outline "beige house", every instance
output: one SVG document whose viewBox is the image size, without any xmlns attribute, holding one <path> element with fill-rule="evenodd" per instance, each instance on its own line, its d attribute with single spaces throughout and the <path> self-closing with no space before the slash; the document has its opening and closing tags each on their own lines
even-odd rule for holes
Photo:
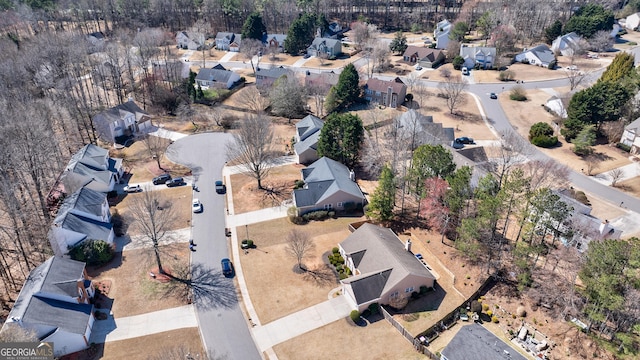
<svg viewBox="0 0 640 360">
<path fill-rule="evenodd" d="M 364 88 L 365 99 L 369 102 L 393 108 L 398 108 L 404 103 L 407 89 L 407 87 L 400 78 L 396 77 L 394 80 L 388 81 L 375 78 L 369 78 Z"/>
<path fill-rule="evenodd" d="M 433 288 L 435 284 L 435 277 L 417 257 L 412 253 L 410 239 L 404 244 L 392 230 L 369 223 L 364 223 L 343 241 L 339 245 L 339 250 L 345 261 L 346 265 L 354 275 L 341 281 L 343 292 L 354 308 L 361 312 L 373 303 L 386 304 L 392 303 L 394 299 L 410 297 L 413 292 L 419 292 L 421 287 Z"/>
<path fill-rule="evenodd" d="M 411 64 L 418 64 L 423 67 L 428 68 L 434 68 L 436 67 L 445 61 L 445 55 L 442 50 L 434 49 L 426 47 L 408 46 L 403 55 L 403 60 Z"/>
</svg>

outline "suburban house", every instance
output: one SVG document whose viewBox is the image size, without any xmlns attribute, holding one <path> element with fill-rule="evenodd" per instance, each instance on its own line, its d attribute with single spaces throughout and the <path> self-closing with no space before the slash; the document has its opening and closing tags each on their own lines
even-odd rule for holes
<svg viewBox="0 0 640 360">
<path fill-rule="evenodd" d="M 446 128 L 440 123 L 433 123 L 433 117 L 422 114 L 413 109 L 410 109 L 396 118 L 395 127 L 402 130 L 402 137 L 408 139 L 412 139 L 414 149 L 421 145 L 427 144 L 449 146 L 454 140 L 455 133 L 453 128 Z"/>
<path fill-rule="evenodd" d="M 289 75 L 294 76 L 294 74 L 287 69 L 282 66 L 278 66 L 267 69 L 262 68 L 258 68 L 256 72 L 256 86 L 259 88 L 268 88 L 272 87 L 276 80 L 285 75 Z"/>
<path fill-rule="evenodd" d="M 219 50 L 238 52 L 241 44 L 241 34 L 238 34 L 226 32 L 218 32 L 215 39 L 216 48 Z"/>
<path fill-rule="evenodd" d="M 94 296 L 94 290 L 92 282 L 86 279 L 85 264 L 81 262 L 57 257 L 52 257 L 31 271 L 25 282 L 3 327 L 12 326 L 18 326 L 34 332 L 39 341 L 54 343 L 54 354 L 55 358 L 89 348 L 92 328 L 95 320 L 93 314 L 93 307 L 90 303 L 90 299 Z"/>
<path fill-rule="evenodd" d="M 567 118 L 567 112 L 565 104 L 563 100 L 557 96 L 553 95 L 546 101 L 544 105 L 546 110 L 562 118 Z"/>
<path fill-rule="evenodd" d="M 296 124 L 295 143 L 294 148 L 298 163 L 306 164 L 318 160 L 317 149 L 317 145 L 320 133 L 324 123 L 320 118 L 312 115 L 308 115 Z"/>
<path fill-rule="evenodd" d="M 87 35 L 87 40 L 89 44 L 89 51 L 92 52 L 102 51 L 102 49 L 105 43 L 105 37 L 104 33 L 100 32 L 94 32 Z"/>
<path fill-rule="evenodd" d="M 313 73 L 307 70 L 305 77 L 305 87 L 310 88 L 317 89 L 325 93 L 329 91 L 330 88 L 338 83 L 339 77 L 340 75 L 332 71 L 329 72 Z"/>
<path fill-rule="evenodd" d="M 630 147 L 631 154 L 636 154 L 640 152 L 640 117 L 626 126 L 625 127 L 623 134 L 621 138 L 620 142 Z"/>
<path fill-rule="evenodd" d="M 636 12 L 636 13 L 630 15 L 626 17 L 625 23 L 625 27 L 630 30 L 637 30 L 640 25 L 640 12 Z"/>
<path fill-rule="evenodd" d="M 403 104 L 406 96 L 407 87 L 400 78 L 397 77 L 393 80 L 388 81 L 375 78 L 369 78 L 364 88 L 365 99 L 369 102 L 391 107 L 392 108 L 397 108 Z"/>
<path fill-rule="evenodd" d="M 132 99 L 126 102 L 96 114 L 92 119 L 96 131 L 100 139 L 106 142 L 115 143 L 117 138 L 130 136 L 144 133 L 144 130 L 151 127 L 151 119 L 148 113 L 141 109 Z"/>
<path fill-rule="evenodd" d="M 522 53 L 515 55 L 515 62 L 526 62 L 530 64 L 548 68 L 550 64 L 556 63 L 556 59 L 554 54 L 548 46 L 544 44 L 542 44 L 529 49 L 525 49 Z"/>
<path fill-rule="evenodd" d="M 196 84 L 203 89 L 215 88 L 216 89 L 231 89 L 240 79 L 240 75 L 232 71 L 226 69 L 220 65 L 215 66 L 217 67 L 200 69 L 195 79 Z"/>
<path fill-rule="evenodd" d="M 441 351 L 440 360 L 527 360 L 518 351 L 510 346 L 481 325 L 474 323 L 462 327 L 445 348 Z"/>
<path fill-rule="evenodd" d="M 448 45 L 450 40 L 449 35 L 452 25 L 449 21 L 445 19 L 439 22 L 436 26 L 434 30 L 434 38 L 436 46 L 435 45 L 436 49 L 445 49 Z"/>
<path fill-rule="evenodd" d="M 480 46 L 474 47 L 461 44 L 460 55 L 464 60 L 464 66 L 470 69 L 477 66 L 483 69 L 488 69 L 493 67 L 496 57 L 496 47 L 484 47 Z"/>
<path fill-rule="evenodd" d="M 198 50 L 200 46 L 200 44 L 195 41 L 193 40 L 195 39 L 190 38 L 188 32 L 184 31 L 178 31 L 176 37 L 177 46 L 182 49 L 194 50 Z"/>
<path fill-rule="evenodd" d="M 115 246 L 114 240 L 115 236 L 112 224 L 108 222 L 97 220 L 95 218 L 87 217 L 71 209 L 64 212 L 59 212 L 53 222 L 50 230 L 48 236 L 52 249 L 55 255 L 60 257 L 68 255 L 71 249 L 88 240 L 101 240 L 106 242 L 112 246 Z"/>
<path fill-rule="evenodd" d="M 124 171 L 121 158 L 110 158 L 107 150 L 92 144 L 88 144 L 83 147 L 76 153 L 72 156 L 61 177 L 64 187 L 66 193 L 72 193 L 83 187 L 86 187 L 92 190 L 105 193 L 113 190 L 115 185 L 122 177 Z"/>
<path fill-rule="evenodd" d="M 342 53 L 342 44 L 340 40 L 320 37 L 316 37 L 308 48 L 306 53 L 311 56 L 319 56 L 322 54 L 326 54 L 329 58 L 337 56 Z"/>
<path fill-rule="evenodd" d="M 366 204 L 366 199 L 360 188 L 356 182 L 354 173 L 344 165 L 327 157 L 323 157 L 301 170 L 302 179 L 306 184 L 300 189 L 293 190 L 293 202 L 297 210 L 299 216 L 312 211 L 321 210 L 333 210 L 337 212 L 348 212 L 360 209 Z"/>
<path fill-rule="evenodd" d="M 288 35 L 284 34 L 270 34 L 272 35 L 267 35 L 266 39 L 265 44 L 268 49 L 276 49 L 280 52 L 284 52 L 284 43 Z"/>
<path fill-rule="evenodd" d="M 58 210 L 59 214 L 70 212 L 83 217 L 102 222 L 110 222 L 111 218 L 111 214 L 109 210 L 109 204 L 105 193 L 92 190 L 86 187 L 83 187 L 64 198 L 61 205 Z"/>
<path fill-rule="evenodd" d="M 371 303 L 390 304 L 396 299 L 408 298 L 415 292 L 419 292 L 421 287 L 433 288 L 435 283 L 435 277 L 426 267 L 411 251 L 411 240 L 403 243 L 391 229 L 368 223 L 364 223 L 338 245 L 340 253 L 345 260 L 345 266 L 349 268 L 354 276 L 341 280 L 343 292 L 353 307 L 362 313 Z"/>
<path fill-rule="evenodd" d="M 560 36 L 552 42 L 551 50 L 555 53 L 559 52 L 564 56 L 571 56 L 575 49 L 579 49 L 582 38 L 574 32 L 572 32 L 567 34 Z"/>
<path fill-rule="evenodd" d="M 426 47 L 408 46 L 403 55 L 403 60 L 411 64 L 418 64 L 423 67 L 428 68 L 434 68 L 436 67 L 445 61 L 445 56 L 443 50 L 434 49 Z"/>
</svg>

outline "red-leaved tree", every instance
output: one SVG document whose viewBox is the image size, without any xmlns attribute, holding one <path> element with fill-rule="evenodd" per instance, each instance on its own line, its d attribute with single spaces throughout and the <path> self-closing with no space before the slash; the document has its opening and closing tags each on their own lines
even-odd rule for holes
<svg viewBox="0 0 640 360">
<path fill-rule="evenodd" d="M 428 226 L 432 229 L 440 232 L 444 227 L 449 215 L 449 210 L 444 201 L 446 192 L 448 188 L 448 184 L 445 180 L 438 177 L 432 177 L 425 180 L 425 197 L 421 201 L 421 205 L 420 216 L 424 218 L 427 222 Z"/>
</svg>

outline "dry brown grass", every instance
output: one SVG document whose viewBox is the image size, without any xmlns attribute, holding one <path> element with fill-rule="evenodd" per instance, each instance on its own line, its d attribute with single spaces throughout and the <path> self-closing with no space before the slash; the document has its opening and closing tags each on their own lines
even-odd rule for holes
<svg viewBox="0 0 640 360">
<path fill-rule="evenodd" d="M 276 66 L 289 66 L 294 64 L 294 63 L 302 58 L 301 56 L 292 56 L 288 54 L 282 53 L 277 54 L 272 61 L 271 55 L 267 54 L 261 58 L 260 64 L 268 64 Z"/>
<path fill-rule="evenodd" d="M 292 192 L 296 181 L 301 179 L 300 171 L 304 166 L 296 164 L 274 167 L 269 173 L 268 177 L 262 181 L 263 186 L 270 191 L 257 189 L 257 181 L 252 177 L 242 174 L 235 174 L 230 177 L 232 184 L 234 211 L 237 214 L 280 205 L 283 201 L 292 199 Z"/>
<path fill-rule="evenodd" d="M 327 300 L 329 292 L 339 284 L 335 275 L 324 267 L 323 254 L 329 251 L 350 234 L 347 228 L 349 223 L 361 220 L 361 218 L 339 218 L 297 226 L 292 224 L 285 218 L 242 227 L 235 229 L 240 241 L 245 238 L 248 229 L 248 235 L 258 248 L 250 250 L 248 254 L 241 254 L 240 259 L 245 279 L 253 305 L 262 323 L 264 324 Z M 293 270 L 297 260 L 285 252 L 287 234 L 294 228 L 304 231 L 312 235 L 316 247 L 312 254 L 304 263 L 310 269 L 315 270 L 315 274 L 296 274 Z"/>
<path fill-rule="evenodd" d="M 140 249 L 116 253 L 116 257 L 109 263 L 98 268 L 87 267 L 88 276 L 94 281 L 111 281 L 111 288 L 107 297 L 113 299 L 112 310 L 116 318 L 137 315 L 181 306 L 186 304 L 184 299 L 170 291 L 174 289 L 175 284 L 171 283 L 164 284 L 150 278 L 148 272 L 157 267 L 152 249 Z M 174 273 L 188 265 L 190 253 L 187 247 L 183 244 L 172 244 L 161 247 L 161 258 L 164 267 Z"/>
<path fill-rule="evenodd" d="M 143 360 L 168 358 L 171 354 L 180 355 L 182 359 L 188 353 L 194 355 L 199 354 L 204 355 L 205 351 L 202 344 L 199 332 L 197 328 L 184 328 L 125 340 L 110 342 L 104 344 L 104 353 L 101 359 L 138 359 Z"/>
<path fill-rule="evenodd" d="M 116 150 L 111 150 L 110 155 L 117 158 L 122 158 L 126 172 L 130 174 L 129 183 L 136 183 L 149 181 L 161 174 L 167 172 L 174 176 L 185 176 L 190 175 L 190 169 L 172 162 L 165 157 L 161 158 L 161 164 L 163 169 L 158 168 L 156 160 L 152 159 L 143 141 L 136 141 L 131 146 Z M 161 139 L 168 145 L 171 140 Z"/>
<path fill-rule="evenodd" d="M 304 67 L 311 68 L 325 69 L 329 70 L 337 68 L 344 68 L 348 64 L 353 62 L 358 59 L 355 57 L 351 57 L 343 59 L 325 60 L 321 63 L 321 61 L 316 57 L 311 57 L 305 62 Z"/>
</svg>

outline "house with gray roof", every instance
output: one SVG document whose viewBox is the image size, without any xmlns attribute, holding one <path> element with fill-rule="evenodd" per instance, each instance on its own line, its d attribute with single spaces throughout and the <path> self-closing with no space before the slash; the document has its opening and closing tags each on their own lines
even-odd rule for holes
<svg viewBox="0 0 640 360">
<path fill-rule="evenodd" d="M 640 117 L 629 124 L 625 126 L 623 134 L 621 138 L 620 142 L 630 147 L 631 154 L 638 154 L 640 151 Z"/>
<path fill-rule="evenodd" d="M 354 308 L 361 312 L 373 303 L 388 304 L 399 298 L 409 298 L 413 292 L 419 292 L 421 287 L 433 288 L 435 283 L 435 277 L 426 267 L 411 251 L 411 241 L 403 243 L 391 229 L 368 223 L 364 223 L 344 240 L 339 245 L 339 250 L 353 276 L 341 280 L 343 292 Z"/>
<path fill-rule="evenodd" d="M 115 234 L 111 223 L 98 220 L 80 215 L 72 210 L 62 213 L 58 213 L 51 226 L 48 236 L 53 251 L 56 256 L 67 256 L 73 248 L 88 240 L 102 240 L 114 247 Z"/>
<path fill-rule="evenodd" d="M 294 150 L 297 158 L 297 162 L 304 164 L 313 162 L 318 160 L 317 149 L 317 145 L 320 133 L 324 123 L 320 118 L 312 115 L 308 115 L 296 124 L 296 128 Z"/>
<path fill-rule="evenodd" d="M 258 68 L 256 72 L 256 87 L 264 89 L 272 87 L 276 80 L 285 75 L 290 76 L 294 76 L 294 74 L 288 69 L 282 66 L 276 66 L 278 67 L 264 68 Z"/>
<path fill-rule="evenodd" d="M 462 327 L 445 348 L 441 352 L 440 360 L 527 360 L 517 350 L 510 346 L 481 325 L 474 323 Z"/>
<path fill-rule="evenodd" d="M 496 47 L 470 46 L 466 44 L 461 44 L 460 55 L 464 60 L 464 66 L 470 69 L 475 67 L 476 65 L 483 69 L 487 69 L 492 68 L 496 59 Z"/>
<path fill-rule="evenodd" d="M 449 21 L 445 19 L 436 24 L 434 31 L 434 38 L 436 46 L 434 47 L 437 49 L 446 49 L 450 41 L 449 35 L 452 27 L 452 25 Z"/>
<path fill-rule="evenodd" d="M 109 143 L 115 143 L 117 137 L 122 137 L 133 136 L 139 134 L 144 133 L 144 130 L 151 127 L 151 119 L 148 113 L 141 109 L 132 99 L 126 102 L 96 114 L 92 119 L 93 124 L 100 139 Z"/>
<path fill-rule="evenodd" d="M 177 32 L 176 37 L 177 46 L 182 49 L 194 50 L 198 50 L 200 47 L 200 42 L 196 42 L 195 39 L 194 39 L 190 37 L 188 32 L 186 31 L 181 31 Z"/>
<path fill-rule="evenodd" d="M 443 127 L 441 123 L 434 123 L 432 116 L 424 115 L 411 108 L 398 116 L 395 120 L 395 127 L 401 131 L 400 136 L 405 140 L 412 141 L 413 149 L 425 144 L 449 146 L 454 140 L 454 128 Z"/>
<path fill-rule="evenodd" d="M 86 278 L 85 264 L 81 262 L 57 257 L 51 257 L 31 272 L 25 281 L 16 301 L 3 326 L 3 327 L 18 326 L 34 332 L 39 341 L 54 343 L 54 356 L 57 357 L 83 350 L 89 347 L 92 328 L 95 320 L 93 314 L 93 307 L 90 303 L 90 299 L 94 296 L 94 288 L 92 282 Z"/>
<path fill-rule="evenodd" d="M 203 89 L 215 88 L 218 89 L 231 89 L 240 79 L 240 75 L 232 71 L 224 69 L 224 66 L 220 69 L 218 64 L 219 67 L 207 68 L 200 69 L 195 79 L 196 84 Z"/>
<path fill-rule="evenodd" d="M 559 52 L 564 56 L 570 56 L 576 51 L 581 49 L 582 45 L 581 46 L 582 37 L 574 32 L 570 32 L 572 33 L 565 34 L 558 37 L 552 42 L 551 50 L 555 53 Z"/>
<path fill-rule="evenodd" d="M 58 214 L 69 212 L 98 221 L 105 222 L 109 222 L 111 218 L 107 197 L 105 193 L 97 191 L 84 187 L 65 197 L 58 211 Z"/>
<path fill-rule="evenodd" d="M 124 171 L 122 163 L 122 159 L 109 157 L 109 151 L 93 144 L 88 144 L 83 147 L 76 153 L 72 157 L 65 169 L 61 177 L 62 182 L 64 186 L 65 193 L 72 193 L 84 187 L 100 192 L 108 192 L 113 190 L 116 183 L 120 181 Z"/>
<path fill-rule="evenodd" d="M 332 210 L 338 212 L 348 212 L 360 209 L 366 204 L 366 199 L 360 188 L 356 182 L 354 173 L 344 165 L 327 157 L 323 157 L 301 170 L 302 179 L 306 184 L 300 189 L 293 190 L 293 202 L 297 210 L 299 216 L 312 211 L 321 210 Z"/>
<path fill-rule="evenodd" d="M 547 45 L 542 44 L 529 49 L 525 49 L 522 53 L 515 55 L 515 62 L 526 62 L 533 65 L 549 68 L 550 64 L 553 65 L 556 61 L 555 55 Z"/>
<path fill-rule="evenodd" d="M 241 45 L 241 34 L 238 34 L 226 32 L 218 32 L 215 39 L 216 48 L 219 50 L 238 52 Z"/>
<path fill-rule="evenodd" d="M 316 37 L 308 48 L 306 53 L 311 56 L 318 56 L 324 54 L 328 57 L 334 57 L 340 55 L 342 52 L 342 44 L 340 40 L 328 38 Z"/>
<path fill-rule="evenodd" d="M 278 51 L 279 52 L 283 52 L 284 50 L 284 43 L 287 37 L 287 34 L 271 34 L 266 36 L 265 46 L 269 49 L 274 49 Z"/>
</svg>

